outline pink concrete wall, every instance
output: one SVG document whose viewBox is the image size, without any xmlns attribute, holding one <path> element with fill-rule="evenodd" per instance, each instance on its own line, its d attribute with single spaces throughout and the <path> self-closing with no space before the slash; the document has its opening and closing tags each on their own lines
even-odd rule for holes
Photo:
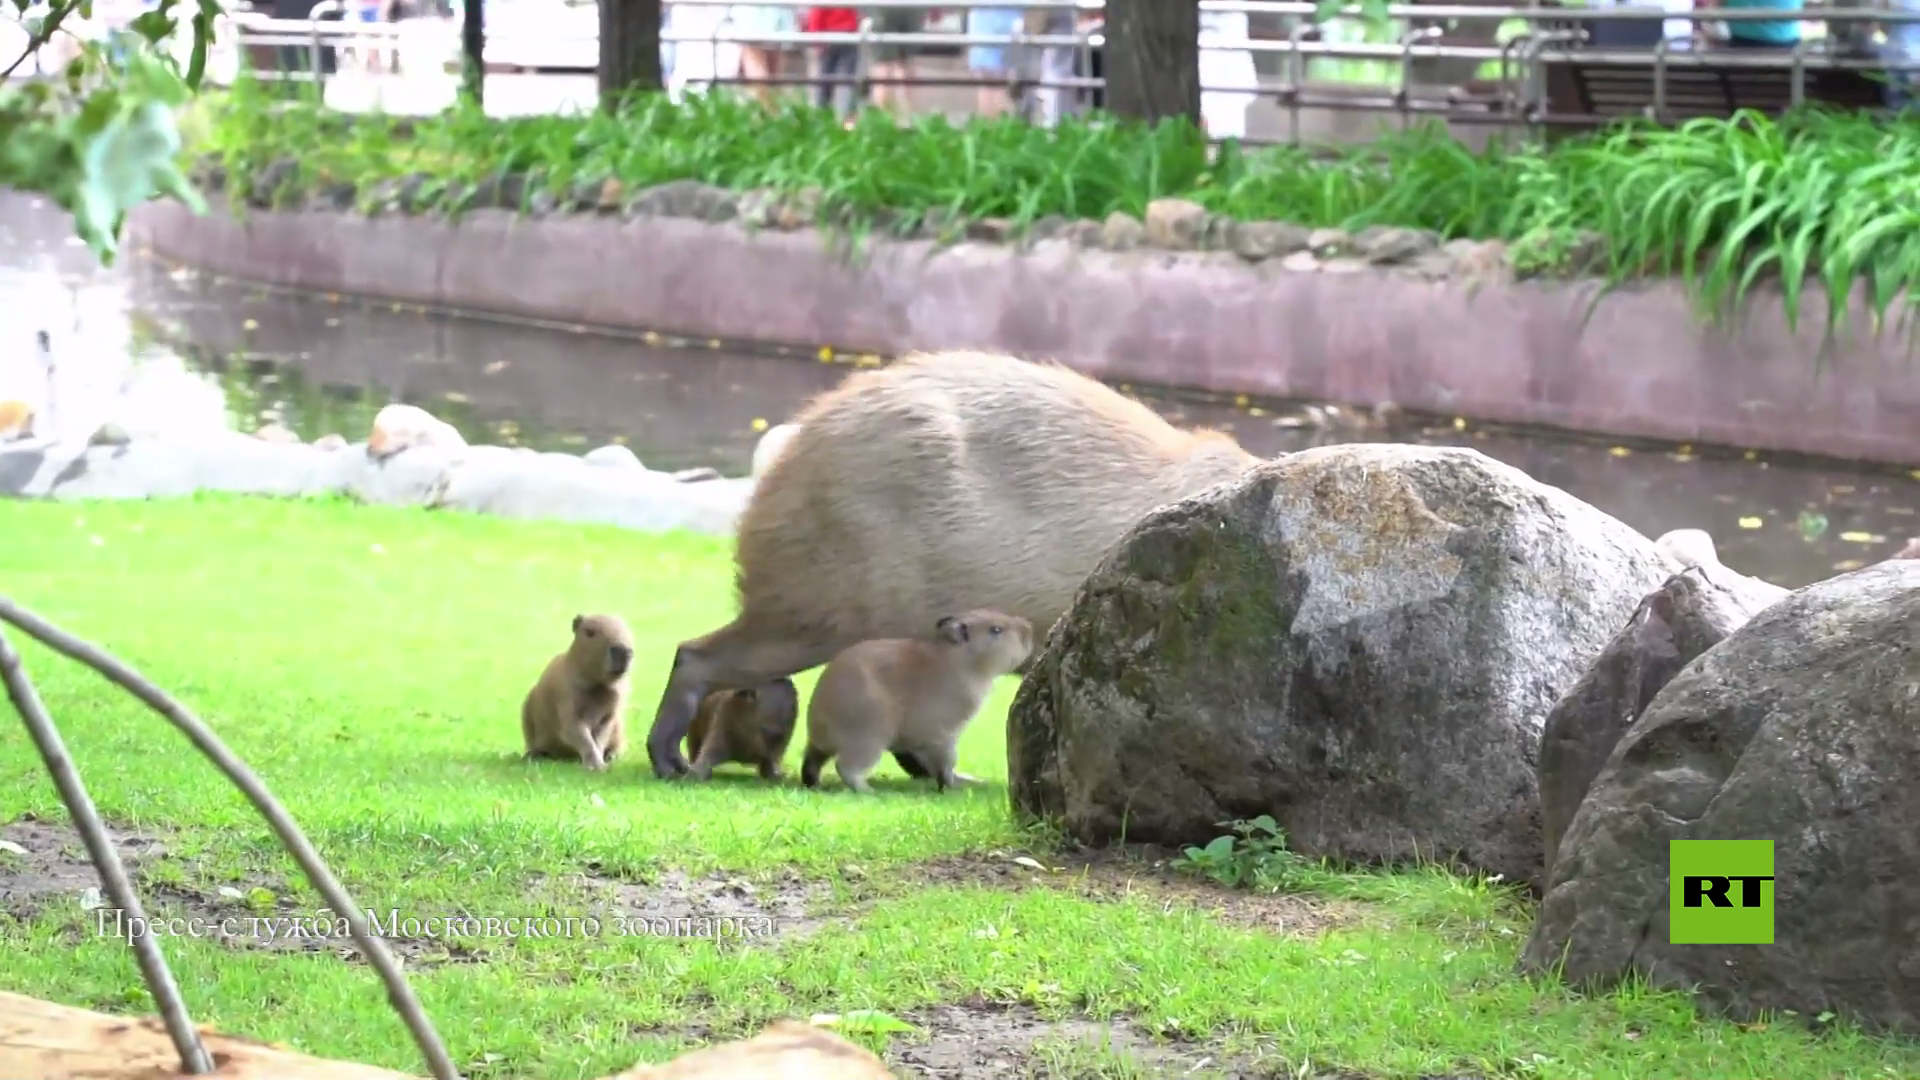
<svg viewBox="0 0 1920 1080">
<path fill-rule="evenodd" d="M 1228 253 L 1097 252 L 1050 240 L 1027 252 L 967 242 L 936 253 L 929 243 L 868 240 L 856 262 L 830 252 L 819 232 L 761 232 L 672 218 L 515 217 L 507 211 L 477 210 L 453 225 L 437 219 L 309 211 L 197 217 L 176 202 L 154 202 L 132 216 L 131 237 L 161 255 L 227 275 L 303 288 L 586 324 L 897 354 L 916 349 L 974 347 L 1058 360 L 1103 379 L 1230 392 L 1368 403 L 1390 399 L 1411 410 L 1596 432 L 1920 465 L 1920 368 L 1900 335 L 1843 338 L 1823 367 L 1816 363 L 1823 296 L 1811 289 L 1798 333 L 1788 332 L 1777 295 L 1760 295 L 1731 333 L 1706 327 L 1676 283 L 1641 284 L 1611 293 L 1581 325 L 1596 283 L 1435 281 L 1387 270 L 1340 273 L 1288 270 L 1276 262 L 1249 264 Z"/>
</svg>

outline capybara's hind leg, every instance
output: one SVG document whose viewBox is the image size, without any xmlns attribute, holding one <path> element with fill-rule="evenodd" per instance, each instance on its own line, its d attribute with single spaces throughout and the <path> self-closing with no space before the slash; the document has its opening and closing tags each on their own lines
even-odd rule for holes
<svg viewBox="0 0 1920 1080">
<path fill-rule="evenodd" d="M 648 751 L 655 776 L 664 779 L 685 774 L 690 767 L 680 748 L 701 700 L 711 691 L 723 689 L 744 690 L 821 665 L 834 655 L 836 643 L 796 641 L 770 637 L 737 619 L 721 629 L 681 644 L 676 651 L 673 667 L 648 736 Z"/>
<path fill-rule="evenodd" d="M 892 755 L 897 764 L 906 774 L 909 778 L 923 779 L 932 775 L 915 754 L 909 751 L 894 751 Z"/>
<path fill-rule="evenodd" d="M 866 778 L 883 755 L 880 749 L 863 746 L 842 747 L 835 763 L 836 772 L 849 790 L 863 794 L 873 794 Z"/>
</svg>

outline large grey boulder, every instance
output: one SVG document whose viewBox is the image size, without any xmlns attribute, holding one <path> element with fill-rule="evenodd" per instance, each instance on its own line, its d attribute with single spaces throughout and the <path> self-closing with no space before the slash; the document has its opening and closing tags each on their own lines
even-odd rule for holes
<svg viewBox="0 0 1920 1080">
<path fill-rule="evenodd" d="M 1743 626 L 1751 617 L 1788 594 L 1788 590 L 1711 563 L 1698 565 L 1673 577 L 1647 597 L 1588 669 L 1547 716 L 1543 730 L 1538 769 L 1546 865 L 1551 871 L 1561 836 L 1591 784 L 1622 735 L 1666 684 L 1693 660 Z"/>
<path fill-rule="evenodd" d="M 1008 714 L 1010 780 L 1016 810 L 1057 821 L 1082 841 L 1204 842 L 1220 834 L 1222 820 L 1272 814 L 1296 851 L 1363 862 L 1435 856 L 1539 886 L 1543 867 L 1535 757 L 1542 720 L 1636 606 L 1669 572 L 1647 538 L 1592 506 L 1471 449 L 1350 443 L 1308 450 L 1257 466 L 1243 478 L 1149 514 L 1104 557 L 1050 635 Z"/>
<path fill-rule="evenodd" d="M 1637 974 L 1662 987 L 1698 987 L 1706 998 L 1740 1016 L 1787 1008 L 1811 1017 L 1831 1010 L 1873 1027 L 1920 1034 L 1920 563 L 1894 560 L 1807 586 L 1762 612 L 1671 680 L 1619 742 L 1571 821 L 1522 964 L 1530 972 L 1563 969 L 1570 982 L 1607 984 Z M 1673 840 L 1772 840 L 1775 941 L 1770 945 L 1670 944 L 1669 847 Z"/>
</svg>

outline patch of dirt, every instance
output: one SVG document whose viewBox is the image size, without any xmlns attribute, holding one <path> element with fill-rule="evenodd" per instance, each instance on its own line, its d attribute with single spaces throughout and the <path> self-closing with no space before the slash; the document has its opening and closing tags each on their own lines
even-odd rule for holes
<svg viewBox="0 0 1920 1080">
<path fill-rule="evenodd" d="M 671 868 L 644 883 L 600 876 L 591 872 L 560 879 L 588 893 L 588 911 L 603 921 L 608 932 L 630 935 L 733 938 L 745 944 L 769 944 L 817 933 L 830 920 L 815 913 L 831 890 L 826 882 L 810 881 L 790 871 L 767 881 L 754 882 L 738 876 L 714 875 L 698 878 Z"/>
<path fill-rule="evenodd" d="M 285 896 L 284 883 L 263 882 L 259 885 L 275 898 L 270 905 L 254 904 L 244 890 L 227 886 L 211 891 L 151 879 L 151 872 L 167 855 L 160 838 L 107 825 L 107 831 L 120 853 L 153 934 L 214 940 L 229 948 L 303 952 L 331 951 L 348 962 L 365 963 L 340 917 L 296 908 Z M 111 902 L 77 832 L 70 824 L 45 822 L 26 817 L 0 827 L 0 911 L 25 920 L 62 905 L 71 905 L 88 933 L 126 937 L 141 929 Z M 449 934 L 407 933 L 382 933 L 383 944 L 405 964 L 424 966 L 448 962 L 474 962 L 485 958 L 483 952 Z"/>
<path fill-rule="evenodd" d="M 60 904 L 80 908 L 97 903 L 106 904 L 102 882 L 76 830 L 70 824 L 43 822 L 29 816 L 0 827 L 0 909 L 24 921 Z M 138 890 L 140 868 L 164 857 L 165 848 L 159 838 L 106 825 L 106 830 Z"/>
<path fill-rule="evenodd" d="M 1143 896 L 1167 906 L 1185 902 L 1231 925 L 1299 937 L 1312 937 L 1361 920 L 1364 908 L 1356 903 L 1303 894 L 1263 893 L 1228 888 L 1175 870 L 1172 852 L 1143 848 L 1039 854 L 999 851 L 976 855 L 938 858 L 914 865 L 910 877 L 917 882 L 1020 889 L 1033 887 L 1058 888 L 1092 899 L 1109 900 Z"/>
<path fill-rule="evenodd" d="M 921 1030 L 917 1035 L 896 1037 L 886 1056 L 890 1069 L 910 1080 L 1021 1078 L 1025 1080 L 1115 1080 L 1176 1075 L 1200 1080 L 1221 1080 L 1270 1074 L 1249 1072 L 1250 1063 L 1225 1059 L 1202 1044 L 1160 1043 L 1124 1016 L 1105 1022 L 1080 1019 L 1050 1022 L 1028 1007 L 975 1002 L 914 1010 L 901 1017 Z"/>
<path fill-rule="evenodd" d="M 1344 1071 L 1301 1073 L 1279 1048 L 1267 1042 L 1239 1052 L 1211 1042 L 1159 1040 L 1132 1019 L 1048 1021 L 1032 1008 L 976 1001 L 914 1010 L 900 1017 L 921 1030 L 895 1038 L 884 1056 L 890 1069 L 905 1080 L 1136 1080 L 1177 1076 L 1194 1080 L 1370 1080 L 1363 1074 Z M 1423 1076 L 1419 1080 L 1485 1080 L 1461 1074 Z"/>
</svg>

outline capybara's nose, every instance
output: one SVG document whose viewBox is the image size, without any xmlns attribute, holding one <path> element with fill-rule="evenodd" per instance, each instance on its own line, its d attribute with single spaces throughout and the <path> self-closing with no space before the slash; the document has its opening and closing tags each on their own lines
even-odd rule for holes
<svg viewBox="0 0 1920 1080">
<path fill-rule="evenodd" d="M 610 665 L 617 671 L 624 671 L 630 664 L 633 657 L 633 650 L 626 646 L 610 646 L 609 651 Z"/>
</svg>

